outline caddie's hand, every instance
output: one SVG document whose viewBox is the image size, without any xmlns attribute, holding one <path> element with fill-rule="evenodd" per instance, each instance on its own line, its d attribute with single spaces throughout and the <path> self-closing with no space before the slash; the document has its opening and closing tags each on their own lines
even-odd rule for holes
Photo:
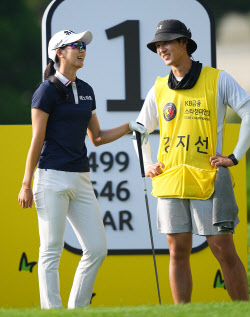
<svg viewBox="0 0 250 317">
<path fill-rule="evenodd" d="M 142 145 L 144 141 L 145 145 L 148 141 L 148 133 L 146 128 L 142 125 L 141 125 L 134 121 L 130 121 L 129 124 L 129 129 L 132 131 L 136 131 L 140 133 L 141 135 L 141 143 Z"/>
<path fill-rule="evenodd" d="M 162 162 L 158 162 L 150 166 L 146 169 L 145 174 L 147 177 L 151 177 L 152 178 L 161 174 L 162 174 L 165 167 L 163 163 Z"/>
<path fill-rule="evenodd" d="M 217 168 L 219 166 L 226 166 L 231 167 L 229 166 L 234 166 L 234 164 L 232 160 L 226 156 L 217 155 L 215 156 L 210 157 L 209 161 L 210 161 L 211 166 Z"/>
<path fill-rule="evenodd" d="M 31 188 L 28 188 L 22 187 L 19 194 L 18 199 L 18 201 L 21 207 L 24 208 L 32 208 L 33 202 L 33 193 Z"/>
</svg>

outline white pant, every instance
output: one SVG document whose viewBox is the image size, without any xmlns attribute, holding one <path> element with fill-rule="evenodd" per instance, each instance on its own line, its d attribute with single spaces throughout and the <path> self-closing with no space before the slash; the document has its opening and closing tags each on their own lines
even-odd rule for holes
<svg viewBox="0 0 250 317">
<path fill-rule="evenodd" d="M 83 250 L 83 254 L 78 266 L 71 291 L 68 303 L 68 308 L 72 308 L 81 307 L 89 305 L 91 298 L 95 280 L 98 270 L 107 254 L 107 245 L 105 231 L 99 207 L 90 180 L 90 173 L 80 173 L 51 170 L 37 169 L 34 182 L 34 199 L 38 215 L 40 243 L 38 270 L 41 307 L 46 309 L 63 307 L 60 296 L 60 291 L 58 269 L 60 258 L 64 245 L 64 235 L 67 216 Z"/>
</svg>

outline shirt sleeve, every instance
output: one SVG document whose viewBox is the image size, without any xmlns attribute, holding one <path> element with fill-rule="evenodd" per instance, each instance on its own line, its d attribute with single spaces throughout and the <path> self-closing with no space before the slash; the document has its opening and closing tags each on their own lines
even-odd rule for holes
<svg viewBox="0 0 250 317">
<path fill-rule="evenodd" d="M 240 160 L 244 155 L 248 149 L 250 145 L 250 97 L 248 93 L 227 73 L 225 71 L 221 71 L 219 78 L 218 87 L 218 91 L 219 97 L 222 101 L 224 105 L 228 105 L 230 107 L 239 115 L 242 120 L 240 129 L 239 138 L 236 146 L 233 152 L 237 160 Z"/>
<path fill-rule="evenodd" d="M 143 143 L 141 147 L 142 149 L 143 159 L 144 165 L 144 169 L 146 172 L 146 170 L 149 166 L 153 165 L 153 163 L 151 155 L 151 148 L 149 140 L 148 140 L 147 144 Z M 134 147 L 138 158 L 139 158 L 138 148 L 137 146 L 137 142 L 135 138 L 133 141 L 133 143 Z"/>
<path fill-rule="evenodd" d="M 238 114 L 242 120 L 240 129 L 239 138 L 236 146 L 233 152 L 233 153 L 238 161 L 242 158 L 249 148 L 250 146 L 250 100 L 249 100 L 239 109 Z"/>
<path fill-rule="evenodd" d="M 31 108 L 36 108 L 41 110 L 49 114 L 51 113 L 52 109 L 52 108 L 54 104 L 52 96 L 53 94 L 48 83 L 49 82 L 43 82 L 38 88 L 33 95 L 32 99 Z"/>
<path fill-rule="evenodd" d="M 147 129 L 148 133 L 152 133 L 157 127 L 159 124 L 158 111 L 155 97 L 155 93 L 154 86 L 153 86 L 148 93 L 140 113 L 137 119 L 137 122 L 139 122 L 143 124 Z M 144 165 L 144 166 L 145 171 L 149 166 L 153 165 L 152 159 L 151 156 L 151 148 L 149 140 L 147 143 L 142 145 L 142 150 Z M 134 147 L 138 157 L 138 155 L 137 143 L 135 140 L 134 142 Z"/>
<path fill-rule="evenodd" d="M 223 103 L 224 104 L 229 106 L 230 107 L 237 113 L 241 106 L 247 102 L 250 98 L 249 94 L 227 73 L 225 71 L 221 71 L 219 77 L 218 88 L 218 92 L 219 96 Z"/>
<path fill-rule="evenodd" d="M 157 127 L 159 123 L 158 113 L 156 101 L 155 96 L 154 86 L 153 86 L 148 93 L 140 113 L 137 119 L 137 122 L 139 122 L 143 124 L 147 129 L 148 133 L 152 133 Z"/>
</svg>

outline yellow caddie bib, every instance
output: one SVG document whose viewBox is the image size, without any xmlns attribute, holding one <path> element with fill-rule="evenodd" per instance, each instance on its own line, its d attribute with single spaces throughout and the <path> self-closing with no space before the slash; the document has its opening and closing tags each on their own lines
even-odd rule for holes
<svg viewBox="0 0 250 317">
<path fill-rule="evenodd" d="M 155 94 L 159 117 L 160 133 L 160 142 L 158 154 L 158 161 L 164 163 L 165 167 L 164 172 L 153 179 L 153 188 L 152 195 L 161 198 L 207 199 L 214 193 L 214 182 L 216 175 L 216 169 L 211 167 L 209 160 L 210 156 L 216 156 L 217 132 L 217 89 L 220 70 L 205 66 L 202 70 L 199 77 L 195 85 L 192 89 L 172 90 L 168 87 L 168 76 L 163 78 L 158 77 L 155 83 Z"/>
</svg>

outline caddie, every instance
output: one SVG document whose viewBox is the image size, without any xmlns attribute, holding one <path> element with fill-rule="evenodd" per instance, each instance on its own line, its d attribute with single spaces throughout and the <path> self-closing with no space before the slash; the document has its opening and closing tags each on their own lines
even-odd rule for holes
<svg viewBox="0 0 250 317">
<path fill-rule="evenodd" d="M 172 295 L 174 303 L 191 302 L 192 278 L 190 266 L 190 256 L 192 248 L 192 234 L 205 236 L 212 252 L 220 264 L 225 282 L 226 288 L 232 300 L 249 300 L 247 275 L 243 265 L 235 249 L 233 238 L 234 229 L 239 222 L 237 206 L 234 195 L 232 182 L 228 168 L 238 164 L 250 146 L 250 96 L 229 74 L 221 70 L 206 66 L 199 62 L 193 60 L 192 55 L 197 48 L 197 44 L 191 37 L 191 32 L 181 21 L 170 19 L 158 23 L 154 39 L 146 46 L 153 52 L 158 54 L 167 66 L 171 66 L 170 74 L 163 78 L 158 77 L 154 85 L 149 91 L 137 121 L 145 126 L 150 134 L 159 126 L 160 130 L 160 140 L 158 154 L 158 162 L 152 163 L 150 144 L 142 145 L 146 176 L 152 178 L 153 186 L 152 194 L 158 198 L 157 213 L 157 224 L 159 232 L 166 234 L 170 253 L 169 278 Z M 233 152 L 222 157 L 223 129 L 227 105 L 233 109 L 242 119 L 238 141 Z"/>
</svg>

